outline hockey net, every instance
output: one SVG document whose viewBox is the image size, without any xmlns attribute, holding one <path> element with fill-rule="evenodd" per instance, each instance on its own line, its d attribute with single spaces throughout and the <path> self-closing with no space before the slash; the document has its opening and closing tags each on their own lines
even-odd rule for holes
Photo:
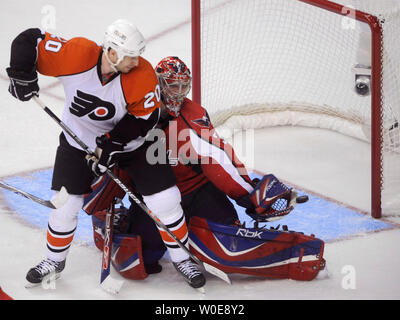
<svg viewBox="0 0 400 320">
<path fill-rule="evenodd" d="M 400 0 L 346 0 L 345 2 L 316 0 L 193 0 L 193 62 L 193 99 L 203 104 L 208 110 L 215 126 L 226 136 L 234 129 L 243 129 L 282 125 L 295 125 L 328 129 L 371 143 L 372 200 L 371 212 L 374 217 L 398 215 L 400 211 L 400 86 Z M 355 80 L 354 67 L 358 64 L 372 66 L 371 95 L 361 96 L 354 91 Z M 369 24 L 360 20 L 376 21 L 376 27 L 372 32 Z"/>
</svg>

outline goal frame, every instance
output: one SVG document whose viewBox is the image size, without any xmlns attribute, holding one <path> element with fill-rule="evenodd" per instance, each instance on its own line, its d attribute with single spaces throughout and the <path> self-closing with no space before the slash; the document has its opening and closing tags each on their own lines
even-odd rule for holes
<svg viewBox="0 0 400 320">
<path fill-rule="evenodd" d="M 382 133 L 382 114 L 383 110 L 382 105 L 382 68 L 383 54 L 381 49 L 382 45 L 382 28 L 377 17 L 368 13 L 353 9 L 351 15 L 349 15 L 349 8 L 344 5 L 327 0 L 296 0 L 326 10 L 327 10 L 346 17 L 355 19 L 361 22 L 368 24 L 371 31 L 371 216 L 375 218 L 381 218 L 382 214 L 382 196 L 383 174 L 382 155 L 383 140 Z M 194 102 L 201 104 L 201 10 L 200 0 L 191 0 L 191 15 L 192 21 L 191 25 L 192 49 L 192 98 Z"/>
</svg>

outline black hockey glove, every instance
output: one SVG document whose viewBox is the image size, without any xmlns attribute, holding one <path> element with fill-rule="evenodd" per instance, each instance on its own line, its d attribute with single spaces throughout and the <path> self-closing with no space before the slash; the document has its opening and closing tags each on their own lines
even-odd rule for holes
<svg viewBox="0 0 400 320">
<path fill-rule="evenodd" d="M 8 75 L 10 79 L 10 83 L 8 91 L 16 98 L 22 101 L 27 101 L 31 99 L 34 95 L 38 96 L 39 89 L 37 72 L 35 71 L 29 73 L 22 71 L 17 71 L 9 67 L 6 70 Z"/>
<path fill-rule="evenodd" d="M 92 170 L 96 176 L 100 176 L 104 174 L 106 170 L 112 168 L 115 164 L 115 154 L 123 151 L 126 144 L 121 143 L 111 140 L 107 135 L 103 135 L 96 138 L 96 142 L 97 146 L 95 150 L 95 153 L 97 157 L 93 156 L 89 156 L 86 157 L 88 165 Z"/>
</svg>

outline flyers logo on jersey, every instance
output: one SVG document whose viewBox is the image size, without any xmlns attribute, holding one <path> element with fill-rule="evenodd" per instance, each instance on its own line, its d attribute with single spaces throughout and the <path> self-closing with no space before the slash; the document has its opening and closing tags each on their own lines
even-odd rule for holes
<svg viewBox="0 0 400 320">
<path fill-rule="evenodd" d="M 105 101 L 93 95 L 77 90 L 77 94 L 71 103 L 70 112 L 74 115 L 80 117 L 87 115 L 91 119 L 97 121 L 102 121 L 107 120 L 113 118 L 116 112 L 115 106 L 111 102 Z"/>
</svg>

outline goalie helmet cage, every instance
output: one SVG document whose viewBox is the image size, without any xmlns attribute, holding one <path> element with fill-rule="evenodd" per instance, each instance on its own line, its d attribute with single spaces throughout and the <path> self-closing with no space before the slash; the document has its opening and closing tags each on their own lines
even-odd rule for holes
<svg viewBox="0 0 400 320">
<path fill-rule="evenodd" d="M 334 1 L 320 0 L 192 0 L 192 68 L 193 80 L 192 99 L 207 108 L 215 126 L 246 129 L 277 125 L 298 125 L 330 129 L 371 143 L 371 215 L 376 218 L 386 215 L 398 215 L 400 208 L 400 138 L 398 121 L 400 117 L 400 42 L 398 37 L 400 28 L 400 0 L 345 0 Z M 367 66 L 371 75 L 370 95 L 360 96 L 355 91 L 355 67 L 359 65 Z M 269 123 L 272 114 L 283 114 L 275 123 Z M 269 116 L 259 116 L 267 112 Z"/>
</svg>

